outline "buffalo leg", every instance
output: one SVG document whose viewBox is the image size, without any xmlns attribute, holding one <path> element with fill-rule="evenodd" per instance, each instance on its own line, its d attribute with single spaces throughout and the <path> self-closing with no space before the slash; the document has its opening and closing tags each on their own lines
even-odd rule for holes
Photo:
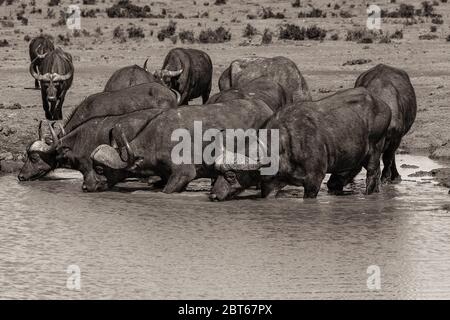
<svg viewBox="0 0 450 320">
<path fill-rule="evenodd" d="M 325 174 L 321 175 L 308 175 L 304 180 L 303 184 L 304 190 L 304 194 L 303 198 L 305 199 L 312 198 L 316 198 L 320 190 L 321 184 L 325 176 Z"/>
<path fill-rule="evenodd" d="M 204 105 L 209 99 L 211 90 L 211 83 L 208 88 L 204 93 L 203 91 L 202 97 L 202 101 Z"/>
<path fill-rule="evenodd" d="M 55 120 L 62 120 L 63 118 L 62 113 L 62 109 L 65 98 L 65 93 L 63 93 L 60 98 L 59 100 L 54 114 L 56 118 Z"/>
<path fill-rule="evenodd" d="M 367 163 L 365 167 L 367 171 L 366 184 L 366 194 L 369 195 L 375 192 L 379 192 L 379 186 L 381 182 L 380 178 L 381 178 L 380 162 L 381 152 L 379 146 L 375 146 L 370 153 Z"/>
<path fill-rule="evenodd" d="M 39 81 L 35 79 L 35 89 L 39 89 L 40 88 L 39 85 Z"/>
<path fill-rule="evenodd" d="M 164 193 L 179 193 L 185 190 L 185 189 L 190 182 L 195 179 L 196 175 L 195 168 L 183 168 L 181 169 L 176 171 L 171 174 L 166 185 L 163 190 Z"/>
<path fill-rule="evenodd" d="M 358 167 L 355 169 L 344 173 L 336 174 L 332 174 L 330 178 L 327 183 L 327 185 L 330 194 L 333 194 L 337 195 L 342 194 L 343 190 L 343 188 L 353 180 L 360 172 L 362 168 L 363 167 Z"/>
<path fill-rule="evenodd" d="M 52 115 L 50 111 L 50 107 L 46 96 L 45 90 L 41 87 L 41 92 L 43 104 L 43 108 L 45 113 L 45 116 L 47 120 L 53 120 L 52 117 Z"/>
<path fill-rule="evenodd" d="M 398 171 L 396 166 L 395 153 L 394 154 L 394 155 L 391 166 L 391 181 L 397 181 L 401 180 L 401 177 Z"/>
<path fill-rule="evenodd" d="M 395 153 L 400 143 L 400 141 L 394 141 L 396 142 L 391 142 L 387 149 L 383 154 L 383 164 L 384 166 L 381 179 L 383 183 L 391 182 L 397 179 L 401 179 L 400 175 L 396 167 L 395 158 Z"/>
<path fill-rule="evenodd" d="M 278 191 L 285 187 L 287 184 L 283 182 L 276 178 L 270 179 L 272 180 L 262 182 L 261 185 L 261 198 L 265 198 L 269 197 L 269 195 L 273 194 L 277 195 Z"/>
</svg>

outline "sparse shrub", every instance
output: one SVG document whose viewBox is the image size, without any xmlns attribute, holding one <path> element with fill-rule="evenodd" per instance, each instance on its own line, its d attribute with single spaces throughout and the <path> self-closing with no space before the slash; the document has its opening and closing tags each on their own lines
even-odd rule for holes
<svg viewBox="0 0 450 320">
<path fill-rule="evenodd" d="M 377 38 L 378 34 L 372 30 L 362 29 L 357 29 L 355 30 L 351 30 L 347 31 L 346 40 L 347 41 L 352 41 L 360 43 L 373 43 L 376 38 Z"/>
<path fill-rule="evenodd" d="M 446 37 L 446 41 L 449 42 L 450 42 L 450 34 Z"/>
<path fill-rule="evenodd" d="M 440 17 L 434 17 L 433 19 L 432 17 L 431 23 L 438 25 L 442 25 L 444 22 L 442 18 Z"/>
<path fill-rule="evenodd" d="M 195 37 L 193 31 L 180 31 L 178 35 L 179 38 L 182 43 L 191 43 L 189 44 L 195 43 Z"/>
<path fill-rule="evenodd" d="M 141 27 L 136 27 L 134 24 L 127 29 L 129 39 L 130 38 L 145 38 L 145 33 L 144 35 L 143 28 Z"/>
<path fill-rule="evenodd" d="M 126 42 L 126 38 L 124 29 L 119 24 L 113 31 L 113 37 L 114 39 L 118 39 L 121 43 Z"/>
<path fill-rule="evenodd" d="M 90 18 L 96 18 L 96 15 L 97 11 L 93 9 L 88 9 L 90 10 L 84 9 L 81 12 L 81 17 Z"/>
<path fill-rule="evenodd" d="M 96 0 L 83 0 L 83 4 L 86 5 L 94 5 L 96 4 Z"/>
<path fill-rule="evenodd" d="M 24 41 L 29 42 L 31 39 L 32 38 L 28 35 L 25 35 L 24 40 Z"/>
<path fill-rule="evenodd" d="M 0 47 L 7 47 L 9 46 L 9 42 L 5 39 L 1 40 L 0 41 Z"/>
<path fill-rule="evenodd" d="M 155 16 L 151 15 L 150 11 L 151 11 L 150 7 L 147 5 L 143 7 L 138 6 L 133 4 L 128 0 L 120 0 L 119 2 L 111 7 L 106 9 L 106 12 L 109 18 L 144 18 L 161 17 L 159 16 Z"/>
<path fill-rule="evenodd" d="M 301 41 L 306 39 L 313 40 L 321 40 L 325 38 L 327 31 L 315 25 L 306 28 L 293 24 L 286 24 L 280 28 L 279 39 L 292 40 Z"/>
<path fill-rule="evenodd" d="M 60 11 L 60 16 L 57 22 L 53 23 L 52 26 L 56 27 L 61 26 L 65 26 L 66 24 L 67 15 L 65 11 L 61 10 Z"/>
<path fill-rule="evenodd" d="M 68 34 L 64 35 L 63 34 L 59 34 L 56 39 L 57 43 L 61 44 L 65 46 L 69 45 L 70 43 L 70 36 Z"/>
<path fill-rule="evenodd" d="M 201 31 L 199 37 L 199 42 L 202 43 L 222 43 L 227 42 L 231 40 L 231 35 L 230 31 L 221 26 L 215 30 L 209 29 Z"/>
<path fill-rule="evenodd" d="M 399 16 L 403 18 L 411 18 L 414 16 L 415 10 L 414 6 L 401 3 L 399 9 Z"/>
<path fill-rule="evenodd" d="M 100 36 L 104 34 L 103 33 L 100 26 L 96 28 L 95 31 L 96 36 Z"/>
<path fill-rule="evenodd" d="M 334 41 L 340 40 L 339 39 L 339 35 L 336 33 L 334 33 L 331 37 L 330 39 Z"/>
<path fill-rule="evenodd" d="M 226 0 L 215 0 L 214 5 L 224 5 L 228 2 Z"/>
<path fill-rule="evenodd" d="M 291 24 L 286 24 L 280 28 L 279 37 L 279 39 L 284 40 L 293 40 L 300 41 L 305 40 L 305 29 L 298 26 L 299 25 Z"/>
<path fill-rule="evenodd" d="M 397 30 L 389 37 L 392 39 L 403 39 L 403 31 L 401 30 Z"/>
<path fill-rule="evenodd" d="M 285 15 L 283 13 L 277 12 L 279 13 L 274 13 L 270 7 L 269 8 L 265 8 L 263 7 L 260 15 L 262 19 L 285 19 Z"/>
<path fill-rule="evenodd" d="M 391 43 L 391 36 L 390 38 L 389 34 L 386 34 L 382 36 L 381 37 L 379 41 L 380 44 L 386 44 Z"/>
<path fill-rule="evenodd" d="M 8 20 L 1 20 L 0 23 L 2 27 L 7 28 L 12 28 L 14 27 L 14 23 L 12 21 Z"/>
<path fill-rule="evenodd" d="M 341 18 L 346 18 L 346 19 L 350 18 L 354 17 L 353 16 L 349 11 L 341 10 L 339 14 Z"/>
<path fill-rule="evenodd" d="M 424 1 L 423 0 L 422 5 L 423 16 L 428 17 L 434 16 L 433 12 L 434 10 L 434 8 L 432 4 L 428 1 Z"/>
<path fill-rule="evenodd" d="M 301 3 L 300 0 L 295 0 L 292 4 L 291 2 L 292 6 L 292 7 L 297 8 L 301 7 Z"/>
<path fill-rule="evenodd" d="M 327 31 L 315 25 L 312 26 L 307 28 L 306 31 L 306 35 L 308 39 L 313 40 L 323 40 L 326 36 Z"/>
<path fill-rule="evenodd" d="M 273 37 L 273 33 L 267 28 L 266 28 L 263 33 L 262 40 L 262 44 L 267 45 L 271 44 L 272 42 Z"/>
<path fill-rule="evenodd" d="M 59 6 L 60 4 L 60 0 L 51 0 L 48 2 L 48 6 Z"/>
<path fill-rule="evenodd" d="M 432 32 L 433 33 L 437 31 L 437 26 L 433 25 L 431 26 L 430 27 L 430 32 Z"/>
<path fill-rule="evenodd" d="M 305 12 L 300 12 L 298 15 L 299 18 L 326 18 L 327 14 L 321 10 L 319 9 L 313 8 L 310 12 L 304 13 Z"/>
<path fill-rule="evenodd" d="M 438 38 L 439 37 L 435 34 L 423 34 L 425 35 L 420 35 L 419 38 L 419 40 L 433 40 Z"/>
<path fill-rule="evenodd" d="M 157 37 L 159 41 L 163 41 L 167 38 L 169 38 L 176 34 L 176 25 L 177 23 L 171 20 L 168 25 L 169 26 L 164 27 L 158 32 Z"/>
<path fill-rule="evenodd" d="M 256 28 L 250 24 L 249 25 L 248 23 L 243 32 L 243 37 L 250 38 L 251 38 L 257 34 L 258 32 Z"/>
</svg>

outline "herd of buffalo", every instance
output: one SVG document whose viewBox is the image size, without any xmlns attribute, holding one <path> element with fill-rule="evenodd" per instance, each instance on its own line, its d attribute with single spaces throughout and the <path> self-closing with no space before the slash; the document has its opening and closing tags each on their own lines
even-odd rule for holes
<svg viewBox="0 0 450 320">
<path fill-rule="evenodd" d="M 210 97 L 212 84 L 213 66 L 209 55 L 199 50 L 178 48 L 169 51 L 161 70 L 148 70 L 148 61 L 141 67 L 134 65 L 117 70 L 107 82 L 103 92 L 93 94 L 80 103 L 64 121 L 62 115 L 64 98 L 74 79 L 74 68 L 71 55 L 54 46 L 48 38 L 40 36 L 30 42 L 30 73 L 36 79 L 35 86 L 41 90 L 46 120 L 39 122 L 39 140 L 31 142 L 27 148 L 27 159 L 18 177 L 20 181 L 39 179 L 56 168 L 67 168 L 80 171 L 84 178 L 82 190 L 89 192 L 104 191 L 129 178 L 150 179 L 156 176 L 161 179 L 154 185 L 167 193 L 182 192 L 193 179 L 208 178 L 212 180 L 211 199 L 220 201 L 231 199 L 250 187 L 261 188 L 261 197 L 266 197 L 287 185 L 303 186 L 305 198 L 316 198 L 326 173 L 332 174 L 326 185 L 330 193 L 339 194 L 364 167 L 367 171 L 366 194 L 379 192 L 381 182 L 392 182 L 401 178 L 397 170 L 395 154 L 403 136 L 409 131 L 415 119 L 417 109 L 415 92 L 407 73 L 397 68 L 380 64 L 360 75 L 353 87 L 317 101 L 313 100 L 306 82 L 295 63 L 284 57 L 265 58 L 259 57 L 239 59 L 232 62 L 219 78 L 219 92 Z M 204 129 L 277 129 L 279 133 L 279 170 L 274 175 L 260 175 L 261 165 L 227 165 L 217 161 L 212 164 L 175 163 L 170 155 L 177 142 L 170 138 L 175 129 L 183 128 L 194 133 L 194 121 L 201 121 Z M 203 105 L 188 105 L 189 101 L 202 97 Z M 381 173 L 380 163 L 382 159 L 384 167 Z"/>
</svg>

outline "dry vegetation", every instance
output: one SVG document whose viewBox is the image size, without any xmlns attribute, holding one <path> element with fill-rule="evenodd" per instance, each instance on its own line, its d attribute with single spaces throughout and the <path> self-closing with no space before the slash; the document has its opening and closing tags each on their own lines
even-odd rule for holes
<svg viewBox="0 0 450 320">
<path fill-rule="evenodd" d="M 43 116 L 39 91 L 23 89 L 34 84 L 28 73 L 28 42 L 42 32 L 52 35 L 57 45 L 62 46 L 74 56 L 76 72 L 74 85 L 68 94 L 64 110 L 65 114 L 88 95 L 102 90 L 107 78 L 119 67 L 136 63 L 141 65 L 148 56 L 152 68 L 160 68 L 166 52 L 175 46 L 193 46 L 209 52 L 214 62 L 214 82 L 213 90 L 217 90 L 217 79 L 226 66 L 235 58 L 254 55 L 270 56 L 283 55 L 293 59 L 305 75 L 315 98 L 319 98 L 343 88 L 351 87 L 359 74 L 378 63 L 384 63 L 403 68 L 410 74 L 418 95 L 419 109 L 417 120 L 411 133 L 405 138 L 402 146 L 403 150 L 427 152 L 437 157 L 450 157 L 449 101 L 450 71 L 448 55 L 450 48 L 450 4 L 446 0 L 434 1 L 414 1 L 386 0 L 378 2 L 382 9 L 383 22 L 381 31 L 369 31 L 366 27 L 366 8 L 361 1 L 327 0 L 252 1 L 248 0 L 170 0 L 166 1 L 120 0 L 50 0 L 38 1 L 0 0 L 0 136 L 0 159 L 21 159 L 26 145 L 36 134 L 37 123 Z M 75 3 L 81 8 L 81 29 L 73 32 L 66 27 L 67 14 L 63 9 Z"/>
</svg>

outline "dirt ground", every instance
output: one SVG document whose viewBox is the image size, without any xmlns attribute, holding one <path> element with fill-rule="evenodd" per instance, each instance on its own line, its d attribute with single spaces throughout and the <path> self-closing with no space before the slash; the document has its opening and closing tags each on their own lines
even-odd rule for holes
<svg viewBox="0 0 450 320">
<path fill-rule="evenodd" d="M 346 40 L 347 31 L 365 27 L 367 17 L 365 1 L 300 1 L 302 7 L 293 7 L 290 1 L 262 1 L 230 0 L 224 5 L 214 5 L 215 0 L 207 0 L 132 1 L 137 6 L 149 5 L 152 14 L 163 14 L 166 18 L 107 18 L 106 9 L 118 1 L 96 1 L 96 5 L 84 5 L 82 1 L 62 1 L 59 6 L 49 7 L 46 1 L 37 1 L 33 10 L 32 1 L 12 1 L 12 5 L 7 5 L 7 1 L 0 1 L 0 55 L 0 157 L 4 170 L 16 170 L 17 166 L 11 168 L 6 164 L 23 161 L 25 148 L 37 135 L 37 127 L 40 120 L 44 118 L 40 92 L 32 89 L 34 82 L 28 71 L 29 66 L 28 39 L 39 35 L 40 30 L 55 37 L 56 44 L 74 56 L 75 76 L 73 85 L 68 93 L 63 111 L 66 115 L 87 96 L 102 90 L 110 75 L 118 68 L 133 64 L 141 65 L 148 57 L 150 68 L 159 69 L 167 52 L 176 46 L 193 47 L 206 51 L 212 58 L 214 65 L 214 79 L 213 92 L 217 92 L 217 81 L 221 73 L 233 59 L 255 55 L 269 57 L 283 55 L 293 60 L 297 64 L 307 80 L 314 99 L 319 99 L 344 88 L 352 87 L 359 74 L 379 63 L 383 63 L 404 69 L 408 72 L 415 88 L 418 101 L 418 112 L 414 126 L 401 145 L 402 152 L 425 153 L 437 159 L 450 160 L 450 42 L 445 39 L 450 33 L 450 3 L 435 1 L 434 12 L 442 15 L 443 24 L 434 22 L 429 16 L 415 19 L 418 23 L 409 25 L 406 19 L 382 19 L 382 33 L 392 33 L 397 30 L 403 30 L 403 39 L 394 39 L 389 43 L 359 43 Z M 160 42 L 156 34 L 171 21 L 177 22 L 177 32 L 192 30 L 197 37 L 201 30 L 222 26 L 233 34 L 230 42 L 216 44 L 182 43 L 178 40 L 175 45 L 170 38 Z M 323 41 L 308 40 L 302 41 L 278 40 L 279 27 L 287 23 L 293 23 L 304 27 L 315 25 L 326 30 L 328 34 Z M 96 18 L 81 18 L 81 28 L 86 31 L 74 36 L 65 25 L 55 26 L 61 10 L 65 10 L 71 4 L 76 4 L 83 10 L 97 10 Z M 126 35 L 126 42 L 113 38 L 113 30 L 120 25 L 126 30 L 132 25 L 143 28 L 144 38 L 130 38 Z M 298 18 L 298 12 L 310 12 L 313 6 L 328 14 L 326 18 Z M 263 7 L 285 15 L 285 19 L 262 19 L 260 15 Z M 261 45 L 262 33 L 266 27 L 273 32 L 272 44 Z M 242 35 L 248 22 L 258 30 L 258 34 L 249 39 Z M 436 26 L 436 40 L 420 40 L 419 35 L 430 34 L 431 26 Z M 389 0 L 377 2 L 383 10 L 393 10 L 400 4 L 391 4 Z M 371 61 L 361 65 L 343 65 L 350 60 L 367 59 Z M 28 20 L 27 25 L 16 18 L 21 9 Z M 421 1 L 407 1 L 417 8 L 421 8 Z M 46 10 L 53 10 L 56 17 L 48 19 Z M 341 18 L 342 11 L 352 14 L 352 18 Z M 69 42 L 58 40 L 58 35 L 68 36 Z M 185 19 L 174 19 L 181 12 Z M 330 39 L 336 33 L 338 40 Z M 31 13 L 39 9 L 43 12 Z"/>
</svg>

